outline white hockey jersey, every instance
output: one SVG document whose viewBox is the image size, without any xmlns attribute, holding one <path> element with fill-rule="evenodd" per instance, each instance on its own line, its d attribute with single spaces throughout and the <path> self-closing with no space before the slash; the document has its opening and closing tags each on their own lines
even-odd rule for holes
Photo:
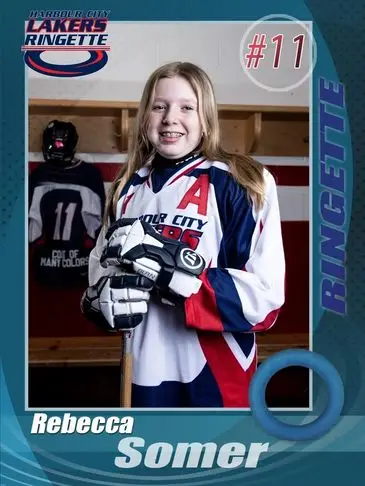
<svg viewBox="0 0 365 486">
<path fill-rule="evenodd" d="M 151 299 L 148 313 L 141 324 L 135 329 L 132 346 L 134 359 L 133 386 L 133 407 L 248 407 L 248 387 L 257 365 L 255 332 L 269 329 L 275 322 L 284 299 L 285 264 L 276 184 L 271 174 L 265 169 L 266 196 L 263 208 L 257 213 L 245 190 L 233 180 L 225 163 L 210 161 L 199 155 L 193 155 L 178 165 L 163 167 L 163 163 L 153 163 L 139 170 L 125 187 L 117 205 L 116 217 L 139 218 L 151 224 L 165 236 L 177 239 L 188 244 L 209 262 L 201 277 L 202 283 L 200 290 L 185 301 L 185 309 L 168 308 Z M 95 248 L 90 255 L 89 284 L 95 284 L 105 271 L 98 263 L 104 243 L 102 231 Z"/>
</svg>

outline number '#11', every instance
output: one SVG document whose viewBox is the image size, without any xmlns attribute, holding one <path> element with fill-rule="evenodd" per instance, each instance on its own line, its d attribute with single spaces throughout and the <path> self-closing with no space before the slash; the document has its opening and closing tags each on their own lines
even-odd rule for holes
<svg viewBox="0 0 365 486">
<path fill-rule="evenodd" d="M 297 44 L 296 50 L 296 54 L 294 66 L 295 69 L 299 69 L 301 64 L 305 34 L 300 34 L 293 38 L 293 43 Z M 276 44 L 275 49 L 275 53 L 273 67 L 274 69 L 278 69 L 280 64 L 280 60 L 284 35 L 283 34 L 279 34 L 272 38 L 272 42 Z"/>
</svg>

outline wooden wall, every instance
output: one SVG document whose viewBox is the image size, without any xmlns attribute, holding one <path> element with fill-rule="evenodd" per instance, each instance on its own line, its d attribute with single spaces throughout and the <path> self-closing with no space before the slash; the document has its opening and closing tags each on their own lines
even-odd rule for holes
<svg viewBox="0 0 365 486">
<path fill-rule="evenodd" d="M 309 150 L 309 115 L 307 107 L 286 107 L 223 105 L 219 105 L 219 119 L 222 131 L 223 146 L 228 150 L 239 153 L 253 153 L 257 155 L 290 156 L 308 156 Z M 102 102 L 98 101 L 38 100 L 30 100 L 29 107 L 29 152 L 36 152 L 41 150 L 41 133 L 49 121 L 53 119 L 72 121 L 77 127 L 80 137 L 78 148 L 78 152 L 103 153 L 119 153 L 127 150 L 128 136 L 135 119 L 138 104 L 131 102 Z"/>
</svg>

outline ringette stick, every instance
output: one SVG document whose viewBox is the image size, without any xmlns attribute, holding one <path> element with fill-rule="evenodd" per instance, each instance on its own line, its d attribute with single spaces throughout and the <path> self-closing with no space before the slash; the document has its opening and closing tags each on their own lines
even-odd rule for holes
<svg viewBox="0 0 365 486">
<path fill-rule="evenodd" d="M 121 351 L 122 352 L 121 361 L 121 372 L 120 395 L 120 403 L 121 407 L 126 408 L 130 408 L 132 401 L 132 387 L 133 365 L 132 345 L 132 341 L 133 331 L 123 331 Z"/>
</svg>

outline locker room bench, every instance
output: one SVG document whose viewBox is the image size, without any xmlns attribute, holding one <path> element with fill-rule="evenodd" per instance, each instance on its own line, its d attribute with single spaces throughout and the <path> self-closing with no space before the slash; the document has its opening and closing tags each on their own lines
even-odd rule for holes
<svg viewBox="0 0 365 486">
<path fill-rule="evenodd" d="M 29 366 L 33 367 L 52 366 L 115 366 L 119 364 L 121 353 L 121 338 L 117 336 L 108 336 L 104 337 L 73 337 L 51 338 L 29 338 Z M 309 349 L 309 340 L 308 335 L 303 333 L 293 334 L 280 334 L 268 333 L 257 335 L 259 361 L 262 361 L 271 355 L 279 351 L 291 348 L 298 348 Z"/>
<path fill-rule="evenodd" d="M 44 338 L 34 338 L 29 339 L 29 372 L 28 403 L 31 408 L 49 407 L 76 408 L 82 407 L 100 408 L 119 407 L 120 359 L 120 337 Z M 308 370 L 300 367 L 290 367 L 279 372 L 271 379 L 266 391 L 267 404 L 271 407 L 284 407 L 305 408 L 310 406 L 310 380 Z M 268 333 L 258 336 L 260 362 L 275 352 L 290 348 L 308 348 L 308 335 L 303 333 L 291 334 Z"/>
</svg>

